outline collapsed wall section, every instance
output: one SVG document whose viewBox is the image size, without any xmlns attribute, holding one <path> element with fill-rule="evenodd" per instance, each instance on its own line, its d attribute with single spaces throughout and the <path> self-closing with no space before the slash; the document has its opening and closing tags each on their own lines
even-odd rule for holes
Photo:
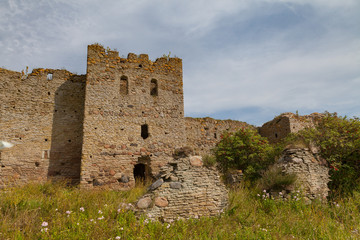
<svg viewBox="0 0 360 240">
<path fill-rule="evenodd" d="M 268 142 L 274 143 L 278 142 L 284 138 L 291 133 L 295 133 L 305 128 L 310 127 L 314 127 L 316 123 L 323 115 L 318 113 L 313 113 L 309 115 L 299 116 L 298 114 L 288 113 L 283 113 L 272 120 L 264 124 L 259 128 L 259 132 L 261 136 L 265 137 L 270 141 Z"/>
<path fill-rule="evenodd" d="M 329 172 L 329 168 L 327 162 L 319 156 L 313 153 L 307 148 L 296 148 L 292 149 L 285 149 L 282 156 L 276 163 L 277 166 L 281 168 L 283 172 L 290 174 L 295 174 L 297 178 L 296 183 L 288 189 L 285 189 L 293 191 L 297 187 L 300 189 L 306 198 L 311 200 L 315 199 L 326 200 L 329 191 L 328 184 L 330 180 Z"/>
<path fill-rule="evenodd" d="M 174 149 L 182 146 L 185 141 L 184 113 L 182 75 L 182 61 L 178 58 L 160 58 L 153 62 L 149 60 L 147 55 L 143 54 L 138 56 L 130 53 L 127 58 L 120 58 L 117 51 L 106 50 L 100 45 L 95 44 L 88 47 L 87 71 L 83 150 L 81 180 L 82 187 L 87 188 L 105 185 L 115 189 L 125 189 L 131 187 L 135 184 L 135 177 L 148 178 L 155 174 L 171 157 Z"/>
<path fill-rule="evenodd" d="M 244 122 L 237 121 L 233 120 L 218 120 L 207 117 L 208 118 L 196 118 L 186 117 L 185 120 L 186 132 L 187 142 L 187 146 L 191 147 L 196 155 L 203 155 L 210 154 L 212 150 L 221 139 L 222 134 L 226 131 L 227 132 L 235 132 L 242 128 L 247 127 L 252 127 L 252 126 Z"/>
<path fill-rule="evenodd" d="M 1 152 L 0 161 L 0 187 L 7 185 L 22 184 L 32 181 L 45 181 L 49 178 L 68 178 L 78 183 L 80 176 L 80 168 L 82 137 L 83 102 L 84 96 L 85 76 L 74 75 L 65 70 L 41 69 L 34 69 L 31 74 L 27 74 L 0 69 L 0 96 L 1 100 L 0 113 L 0 139 L 16 144 L 13 148 L 7 149 Z"/>
<path fill-rule="evenodd" d="M 136 205 L 138 213 L 146 213 L 149 218 L 153 220 L 162 220 L 166 222 L 170 222 L 179 219 L 198 218 L 202 216 L 217 216 L 221 214 L 228 205 L 228 192 L 225 186 L 221 181 L 219 173 L 215 170 L 203 167 L 201 156 L 188 156 L 179 159 L 175 159 L 168 164 L 162 167 L 160 173 L 160 178 L 150 186 L 150 191 L 139 200 Z"/>
</svg>

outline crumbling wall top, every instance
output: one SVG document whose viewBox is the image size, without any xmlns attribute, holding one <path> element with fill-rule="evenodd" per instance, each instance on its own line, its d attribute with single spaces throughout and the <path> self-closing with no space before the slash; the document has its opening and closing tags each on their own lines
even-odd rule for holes
<svg viewBox="0 0 360 240">
<path fill-rule="evenodd" d="M 126 58 L 120 57 L 119 52 L 115 50 L 111 50 L 110 48 L 105 49 L 102 45 L 98 44 L 93 44 L 88 46 L 88 65 L 96 64 L 96 63 L 104 61 L 104 62 L 108 63 L 110 68 L 115 68 L 115 65 L 119 64 L 134 63 L 138 63 L 137 67 L 152 72 L 155 70 L 165 70 L 169 72 L 177 71 L 182 72 L 182 59 L 175 57 L 162 57 L 158 58 L 154 61 L 149 60 L 149 56 L 147 54 L 143 54 L 137 55 L 133 53 L 129 53 Z"/>
</svg>

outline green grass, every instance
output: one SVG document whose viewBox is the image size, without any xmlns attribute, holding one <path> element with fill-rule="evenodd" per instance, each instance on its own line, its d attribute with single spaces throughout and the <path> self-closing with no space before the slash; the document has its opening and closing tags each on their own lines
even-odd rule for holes
<svg viewBox="0 0 360 240">
<path fill-rule="evenodd" d="M 32 184 L 22 187 L 0 190 L 0 239 L 114 239 L 118 236 L 122 239 L 360 239 L 360 194 L 356 193 L 352 198 L 339 200 L 336 204 L 315 202 L 307 204 L 301 200 L 290 199 L 286 201 L 280 200 L 273 200 L 243 188 L 233 190 L 230 194 L 230 206 L 220 217 L 181 220 L 170 223 L 152 222 L 148 220 L 146 216 L 136 217 L 132 211 L 126 210 L 123 206 L 133 201 L 145 192 L 145 187 L 139 186 L 132 190 L 125 192 L 118 192 L 107 190 L 98 190 L 88 191 L 65 187 L 65 185 L 48 183 L 40 185 Z"/>
</svg>

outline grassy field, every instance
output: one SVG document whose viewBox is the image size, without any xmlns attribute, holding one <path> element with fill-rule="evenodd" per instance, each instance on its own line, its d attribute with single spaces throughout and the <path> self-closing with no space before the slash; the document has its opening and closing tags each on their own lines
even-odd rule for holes
<svg viewBox="0 0 360 240">
<path fill-rule="evenodd" d="M 264 193 L 257 193 L 244 188 L 232 190 L 230 194 L 230 206 L 221 216 L 210 218 L 206 217 L 175 221 L 171 223 L 151 222 L 144 216 L 136 217 L 132 211 L 126 209 L 129 203 L 134 201 L 145 192 L 145 187 L 141 186 L 126 192 L 117 192 L 108 190 L 88 191 L 65 187 L 63 184 L 32 184 L 22 187 L 0 190 L 0 239 L 360 239 L 360 194 L 355 193 L 354 197 L 324 204 L 319 202 L 307 204 L 299 197 L 294 196 L 286 201 L 269 199 Z"/>
</svg>

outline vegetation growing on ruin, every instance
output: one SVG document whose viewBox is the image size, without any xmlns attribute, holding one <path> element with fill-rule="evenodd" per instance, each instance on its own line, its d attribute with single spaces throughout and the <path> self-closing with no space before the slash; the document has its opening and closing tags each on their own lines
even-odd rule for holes
<svg viewBox="0 0 360 240">
<path fill-rule="evenodd" d="M 126 192 L 118 192 L 107 190 L 84 191 L 76 188 L 69 188 L 64 185 L 47 183 L 41 185 L 37 184 L 2 190 L 0 192 L 0 239 L 358 239 L 360 234 L 359 229 L 360 216 L 358 207 L 360 200 L 360 194 L 356 191 L 353 197 L 326 204 L 314 201 L 310 205 L 306 204 L 301 197 L 301 193 L 296 193 L 285 200 L 280 198 L 276 200 L 269 198 L 268 192 L 257 192 L 241 187 L 230 192 L 230 206 L 218 217 L 203 217 L 178 220 L 170 223 L 163 223 L 159 221 L 150 221 L 147 216 L 137 217 L 132 211 L 127 209 L 130 203 L 143 194 L 146 188 L 141 186 Z"/>
<path fill-rule="evenodd" d="M 271 179 L 279 179 L 274 184 L 284 184 L 286 179 L 290 183 L 291 177 L 282 175 L 276 176 L 275 171 L 268 170 L 266 174 L 264 172 L 279 156 L 285 148 L 310 148 L 321 156 L 326 161 L 330 168 L 330 174 L 331 180 L 329 184 L 331 197 L 351 195 L 355 191 L 360 191 L 360 122 L 359 118 L 350 118 L 338 116 L 336 113 L 325 113 L 323 117 L 319 118 L 317 125 L 313 128 L 306 128 L 295 134 L 291 134 L 282 141 L 275 144 L 269 144 L 266 138 L 260 136 L 255 130 L 249 129 L 242 129 L 235 133 L 225 133 L 222 139 L 217 145 L 214 151 L 219 168 L 225 173 L 230 169 L 239 169 L 243 170 L 246 179 L 253 180 L 258 178 L 262 175 L 267 177 L 272 176 Z"/>
<path fill-rule="evenodd" d="M 230 169 L 234 169 L 243 170 L 245 178 L 252 181 L 259 178 L 262 172 L 270 166 L 274 161 L 276 153 L 276 148 L 270 144 L 266 138 L 259 135 L 255 129 L 247 128 L 243 128 L 234 133 L 224 133 L 221 138 L 222 138 L 213 151 L 221 171 L 225 173 Z"/>
<path fill-rule="evenodd" d="M 261 189 L 265 190 L 268 192 L 272 191 L 273 192 L 280 192 L 295 183 L 296 179 L 296 175 L 294 174 L 286 174 L 282 172 L 282 169 L 274 165 L 273 165 L 263 172 L 262 175 L 261 179 L 259 179 L 258 184 L 258 188 Z"/>
<path fill-rule="evenodd" d="M 329 184 L 332 196 L 337 195 L 345 195 L 352 194 L 353 191 L 360 189 L 360 121 L 358 117 L 350 118 L 338 116 L 336 113 L 326 113 L 324 117 L 320 119 L 315 128 L 307 128 L 295 134 L 289 135 L 282 144 L 283 146 L 297 142 L 304 142 L 309 147 L 311 147 L 317 151 L 324 160 L 326 160 L 329 165 L 330 169 L 331 182 Z"/>
</svg>

